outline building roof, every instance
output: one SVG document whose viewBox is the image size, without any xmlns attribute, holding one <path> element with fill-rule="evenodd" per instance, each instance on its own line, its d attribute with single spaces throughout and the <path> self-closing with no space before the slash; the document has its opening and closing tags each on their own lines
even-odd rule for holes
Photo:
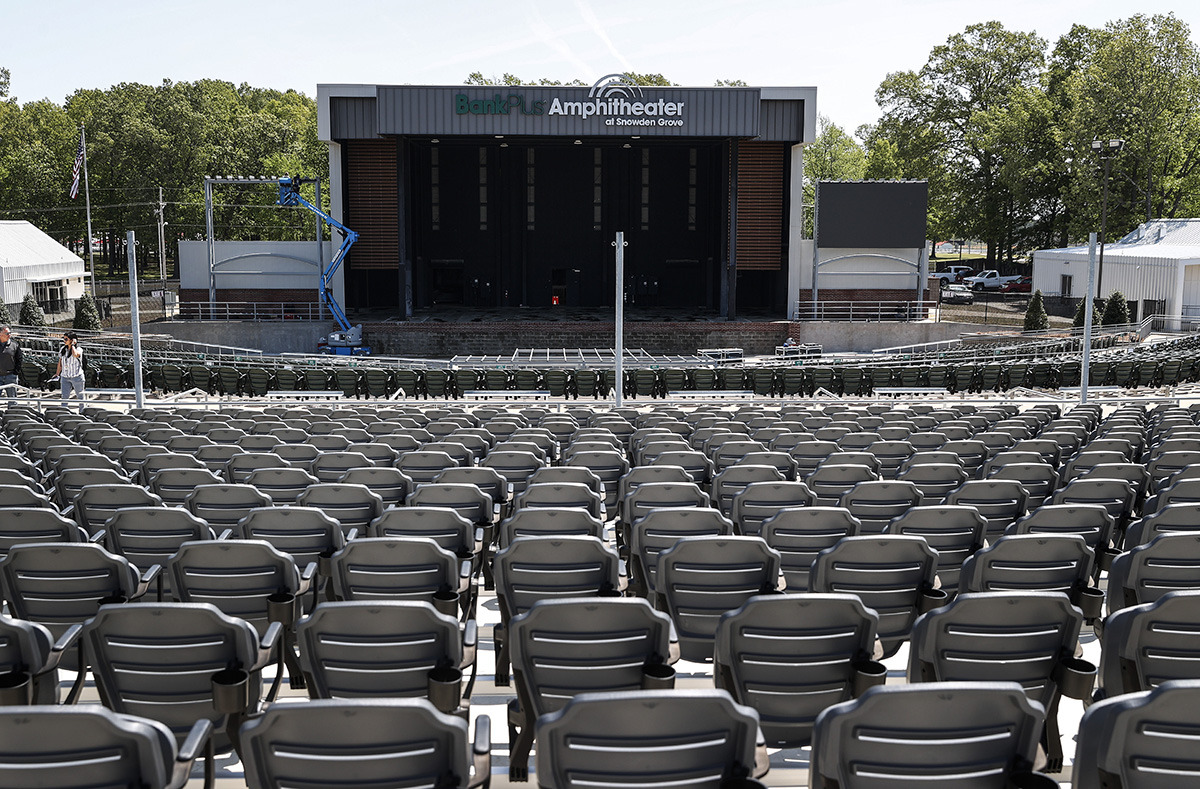
<svg viewBox="0 0 1200 789">
<path fill-rule="evenodd" d="M 27 283 L 51 281 L 83 276 L 85 272 L 84 261 L 31 223 L 23 220 L 0 220 L 0 271 L 3 277 L 3 296 L 6 303 L 15 303 L 20 301 L 28 291 Z"/>
<path fill-rule="evenodd" d="M 1187 219 L 1159 219 L 1144 223 L 1122 238 L 1105 245 L 1105 262 L 1120 262 L 1121 258 L 1136 259 L 1147 259 L 1200 260 L 1200 218 Z M 1035 254 L 1053 257 L 1087 257 L 1089 251 L 1087 244 L 1059 249 L 1040 250 Z"/>
</svg>

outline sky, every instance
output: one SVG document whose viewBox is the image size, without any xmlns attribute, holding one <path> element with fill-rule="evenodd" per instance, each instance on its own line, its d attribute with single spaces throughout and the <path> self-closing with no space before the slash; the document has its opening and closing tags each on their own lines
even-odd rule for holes
<svg viewBox="0 0 1200 789">
<path fill-rule="evenodd" d="M 889 72 L 920 69 L 933 47 L 974 23 L 997 20 L 1010 30 L 1034 31 L 1051 44 L 1077 22 L 1094 28 L 1135 13 L 1174 13 L 1189 25 L 1200 46 L 1200 5 L 1193 0 L 1146 0 L 1135 5 L 1114 0 L 857 0 L 743 0 L 737 3 L 700 0 L 511 0 L 504 2 L 411 0 L 240 0 L 116 0 L 106 3 L 77 0 L 0 0 L 3 31 L 0 66 L 11 70 L 11 96 L 22 102 L 47 98 L 59 103 L 79 88 L 104 88 L 123 82 L 156 83 L 214 78 L 266 88 L 293 89 L 315 97 L 317 84 L 460 84 L 473 71 L 499 76 L 507 71 L 526 79 L 594 80 L 615 72 L 659 73 L 684 86 L 712 86 L 717 79 L 740 79 L 753 86 L 817 86 L 819 112 L 849 132 L 879 118 L 873 93 Z"/>
</svg>

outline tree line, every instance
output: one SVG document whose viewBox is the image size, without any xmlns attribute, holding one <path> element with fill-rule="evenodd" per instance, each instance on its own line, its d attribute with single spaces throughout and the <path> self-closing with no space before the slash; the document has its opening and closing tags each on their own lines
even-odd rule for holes
<svg viewBox="0 0 1200 789">
<path fill-rule="evenodd" d="M 125 270 L 125 231 L 137 232 L 140 269 L 157 271 L 157 235 L 159 187 L 163 189 L 167 257 L 173 261 L 178 240 L 205 238 L 203 180 L 206 175 L 328 177 L 327 148 L 317 140 L 315 101 L 303 94 L 207 80 L 150 85 L 123 83 L 104 90 L 77 90 L 60 105 L 48 99 L 23 103 L 9 95 L 10 73 L 0 67 L 0 219 L 27 219 L 85 258 L 87 253 L 84 185 L 74 201 L 68 195 L 82 125 L 85 129 L 93 228 L 99 273 L 118 274 Z M 270 187 L 215 187 L 214 227 L 217 238 L 288 240 L 312 238 L 315 230 L 310 213 L 274 206 L 278 193 Z"/>
<path fill-rule="evenodd" d="M 1200 217 L 1200 59 L 1188 25 L 1173 15 L 1136 15 L 1096 29 L 1077 24 L 1051 47 L 1034 32 L 1009 31 L 996 21 L 972 25 L 932 50 L 923 68 L 889 74 L 875 93 L 882 114 L 877 123 L 856 129 L 855 138 L 824 118 L 816 141 L 805 153 L 808 179 L 924 179 L 930 183 L 929 237 L 937 240 L 974 239 L 986 241 L 989 261 L 1010 262 L 1031 249 L 1066 246 L 1100 229 L 1103 165 L 1093 150 L 1092 141 L 1125 140 L 1111 164 L 1107 239 L 1114 240 L 1148 219 Z"/>
</svg>

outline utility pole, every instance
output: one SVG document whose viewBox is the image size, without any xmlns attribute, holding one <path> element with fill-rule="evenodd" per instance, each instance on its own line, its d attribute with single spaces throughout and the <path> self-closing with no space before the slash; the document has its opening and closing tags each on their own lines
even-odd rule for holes
<svg viewBox="0 0 1200 789">
<path fill-rule="evenodd" d="M 163 189 L 160 185 L 158 189 L 158 248 L 163 316 L 165 320 L 167 316 L 166 266 L 165 257 L 165 239 L 164 228 L 165 224 L 164 217 L 165 203 L 163 199 Z"/>
<path fill-rule="evenodd" d="M 1120 152 L 1126 142 L 1122 139 L 1101 140 L 1097 138 L 1091 142 L 1091 148 L 1103 162 L 1103 191 L 1101 225 L 1099 239 L 1099 254 L 1096 279 L 1096 294 L 1098 298 L 1102 297 L 1102 284 L 1104 253 L 1106 238 L 1107 211 L 1109 192 L 1109 178 L 1112 159 Z"/>
</svg>

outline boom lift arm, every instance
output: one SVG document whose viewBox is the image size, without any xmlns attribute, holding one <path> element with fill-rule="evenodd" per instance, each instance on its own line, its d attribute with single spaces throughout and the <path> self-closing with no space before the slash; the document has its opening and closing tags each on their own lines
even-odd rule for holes
<svg viewBox="0 0 1200 789">
<path fill-rule="evenodd" d="M 359 239 L 359 234 L 351 230 L 306 199 L 300 194 L 298 180 L 285 176 L 278 179 L 279 189 L 278 205 L 295 206 L 302 205 L 314 213 L 330 226 L 342 234 L 343 238 L 342 244 L 327 266 L 320 273 L 320 290 L 321 296 L 342 331 L 347 332 L 353 329 L 344 312 L 333 296 L 330 285 L 331 279 L 353 245 Z"/>
</svg>

